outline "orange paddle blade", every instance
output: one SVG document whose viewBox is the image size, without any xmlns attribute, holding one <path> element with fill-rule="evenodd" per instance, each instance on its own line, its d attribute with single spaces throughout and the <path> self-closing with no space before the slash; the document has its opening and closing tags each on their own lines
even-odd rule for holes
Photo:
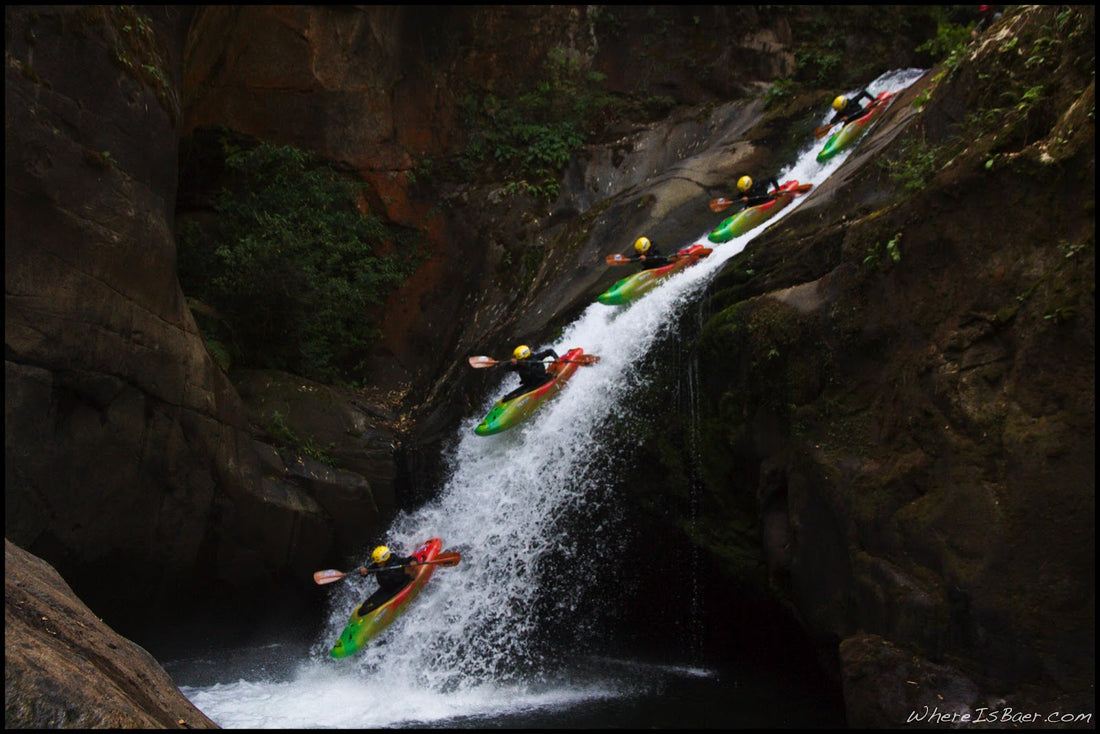
<svg viewBox="0 0 1100 734">
<path fill-rule="evenodd" d="M 331 568 L 327 570 L 316 571 L 313 575 L 314 581 L 320 585 L 328 584 L 340 580 L 348 574 Z"/>
<path fill-rule="evenodd" d="M 498 361 L 486 356 L 472 356 L 468 358 L 470 366 L 476 369 L 480 369 L 494 366 L 500 363 Z"/>
<path fill-rule="evenodd" d="M 687 258 L 696 259 L 705 257 L 712 253 L 712 248 L 703 248 L 694 252 L 689 252 L 685 251 L 670 256 L 670 260 Z"/>
<path fill-rule="evenodd" d="M 440 552 L 430 563 L 447 567 L 452 567 L 458 564 L 461 560 L 461 554 L 458 552 Z"/>
<path fill-rule="evenodd" d="M 623 265 L 628 264 L 633 261 L 632 259 L 619 254 L 615 254 L 606 256 L 606 263 L 609 265 Z"/>
</svg>

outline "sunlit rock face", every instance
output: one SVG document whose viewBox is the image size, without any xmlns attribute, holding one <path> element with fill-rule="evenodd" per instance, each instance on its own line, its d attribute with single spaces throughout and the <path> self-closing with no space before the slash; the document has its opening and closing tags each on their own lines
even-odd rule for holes
<svg viewBox="0 0 1100 734">
<path fill-rule="evenodd" d="M 117 634 L 81 602 L 52 566 L 5 540 L 5 728 L 50 729 L 62 728 L 107 729 L 219 728 L 181 694 L 169 676 L 144 649 Z"/>
</svg>

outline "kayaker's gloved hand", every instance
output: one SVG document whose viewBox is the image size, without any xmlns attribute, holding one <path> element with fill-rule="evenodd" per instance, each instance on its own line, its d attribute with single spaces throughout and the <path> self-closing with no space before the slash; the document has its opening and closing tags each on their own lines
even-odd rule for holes
<svg viewBox="0 0 1100 734">
<path fill-rule="evenodd" d="M 368 570 L 366 567 L 362 566 L 358 569 L 360 576 L 364 576 L 368 575 Z"/>
</svg>

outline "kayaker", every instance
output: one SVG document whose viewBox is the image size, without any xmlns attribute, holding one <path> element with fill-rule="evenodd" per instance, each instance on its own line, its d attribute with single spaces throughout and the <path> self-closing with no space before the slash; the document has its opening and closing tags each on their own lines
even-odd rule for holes
<svg viewBox="0 0 1100 734">
<path fill-rule="evenodd" d="M 875 102 L 875 97 L 871 95 L 864 88 L 851 101 L 845 95 L 840 95 L 835 98 L 832 105 L 835 113 L 829 124 L 831 126 L 841 122 L 846 124 L 860 118 L 870 112 L 870 106 L 864 107 L 860 106 L 859 100 L 865 97 L 871 102 Z"/>
<path fill-rule="evenodd" d="M 765 203 L 771 200 L 781 187 L 774 176 L 755 184 L 750 176 L 744 175 L 738 179 L 737 186 L 746 207 L 750 207 Z M 767 190 L 769 185 L 773 187 L 771 191 Z"/>
<path fill-rule="evenodd" d="M 634 244 L 634 248 L 642 265 L 643 270 L 651 269 L 661 267 L 671 262 L 668 257 L 659 252 L 659 251 L 648 238 L 643 236 L 638 238 Z"/>
<path fill-rule="evenodd" d="M 365 576 L 373 572 L 380 587 L 360 607 L 360 616 L 393 597 L 415 578 L 415 566 L 419 564 L 415 556 L 401 557 L 393 555 L 388 547 L 380 545 L 374 549 L 371 555 L 372 560 L 371 564 L 358 568 L 360 575 Z"/>
<path fill-rule="evenodd" d="M 558 361 L 559 355 L 552 349 L 548 348 L 534 354 L 527 345 L 518 345 L 513 352 L 513 358 L 507 362 L 501 363 L 505 370 L 517 372 L 521 381 L 520 385 L 500 400 L 505 403 L 554 379 L 554 374 L 547 372 L 547 365 L 540 361 L 549 356 Z"/>
</svg>

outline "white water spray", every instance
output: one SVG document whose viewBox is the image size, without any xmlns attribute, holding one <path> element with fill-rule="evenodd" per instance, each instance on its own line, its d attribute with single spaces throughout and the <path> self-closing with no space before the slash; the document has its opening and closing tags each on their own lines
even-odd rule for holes
<svg viewBox="0 0 1100 734">
<path fill-rule="evenodd" d="M 575 346 L 602 357 L 598 364 L 580 368 L 562 392 L 521 425 L 496 436 L 477 437 L 472 430 L 498 397 L 515 385 L 511 373 L 479 410 L 459 427 L 460 436 L 449 458 L 449 476 L 434 500 L 416 511 L 400 514 L 383 540 L 398 553 L 407 553 L 428 537 L 441 536 L 445 550 L 461 550 L 464 559 L 458 567 L 437 569 L 419 597 L 380 639 L 352 658 L 333 662 L 327 654 L 355 606 L 373 590 L 373 581 L 350 578 L 333 590 L 332 612 L 323 634 L 289 680 L 243 680 L 180 690 L 223 728 L 379 728 L 420 725 L 573 705 L 578 702 L 640 695 L 646 676 L 637 674 L 580 679 L 561 667 L 550 639 L 578 637 L 577 630 L 600 622 L 581 602 L 586 580 L 611 564 L 584 565 L 589 551 L 597 550 L 604 561 L 615 554 L 614 512 L 606 492 L 616 471 L 614 453 L 601 442 L 598 431 L 611 419 L 626 416 L 629 397 L 644 378 L 651 349 L 719 269 L 764 230 L 775 226 L 806 197 L 801 195 L 766 224 L 719 246 L 708 242 L 705 231 L 693 242 L 713 247 L 713 253 L 630 305 L 611 307 L 593 302 L 552 346 L 560 354 Z M 815 161 L 825 139 L 816 142 L 775 178 L 819 185 L 845 162 L 848 151 L 821 165 Z M 924 72 L 907 70 L 885 75 L 867 87 L 871 94 L 909 86 Z M 583 541 L 570 531 L 581 518 L 593 526 Z M 547 620 L 559 627 L 548 635 Z M 600 547 L 591 547 L 594 532 Z"/>
</svg>

